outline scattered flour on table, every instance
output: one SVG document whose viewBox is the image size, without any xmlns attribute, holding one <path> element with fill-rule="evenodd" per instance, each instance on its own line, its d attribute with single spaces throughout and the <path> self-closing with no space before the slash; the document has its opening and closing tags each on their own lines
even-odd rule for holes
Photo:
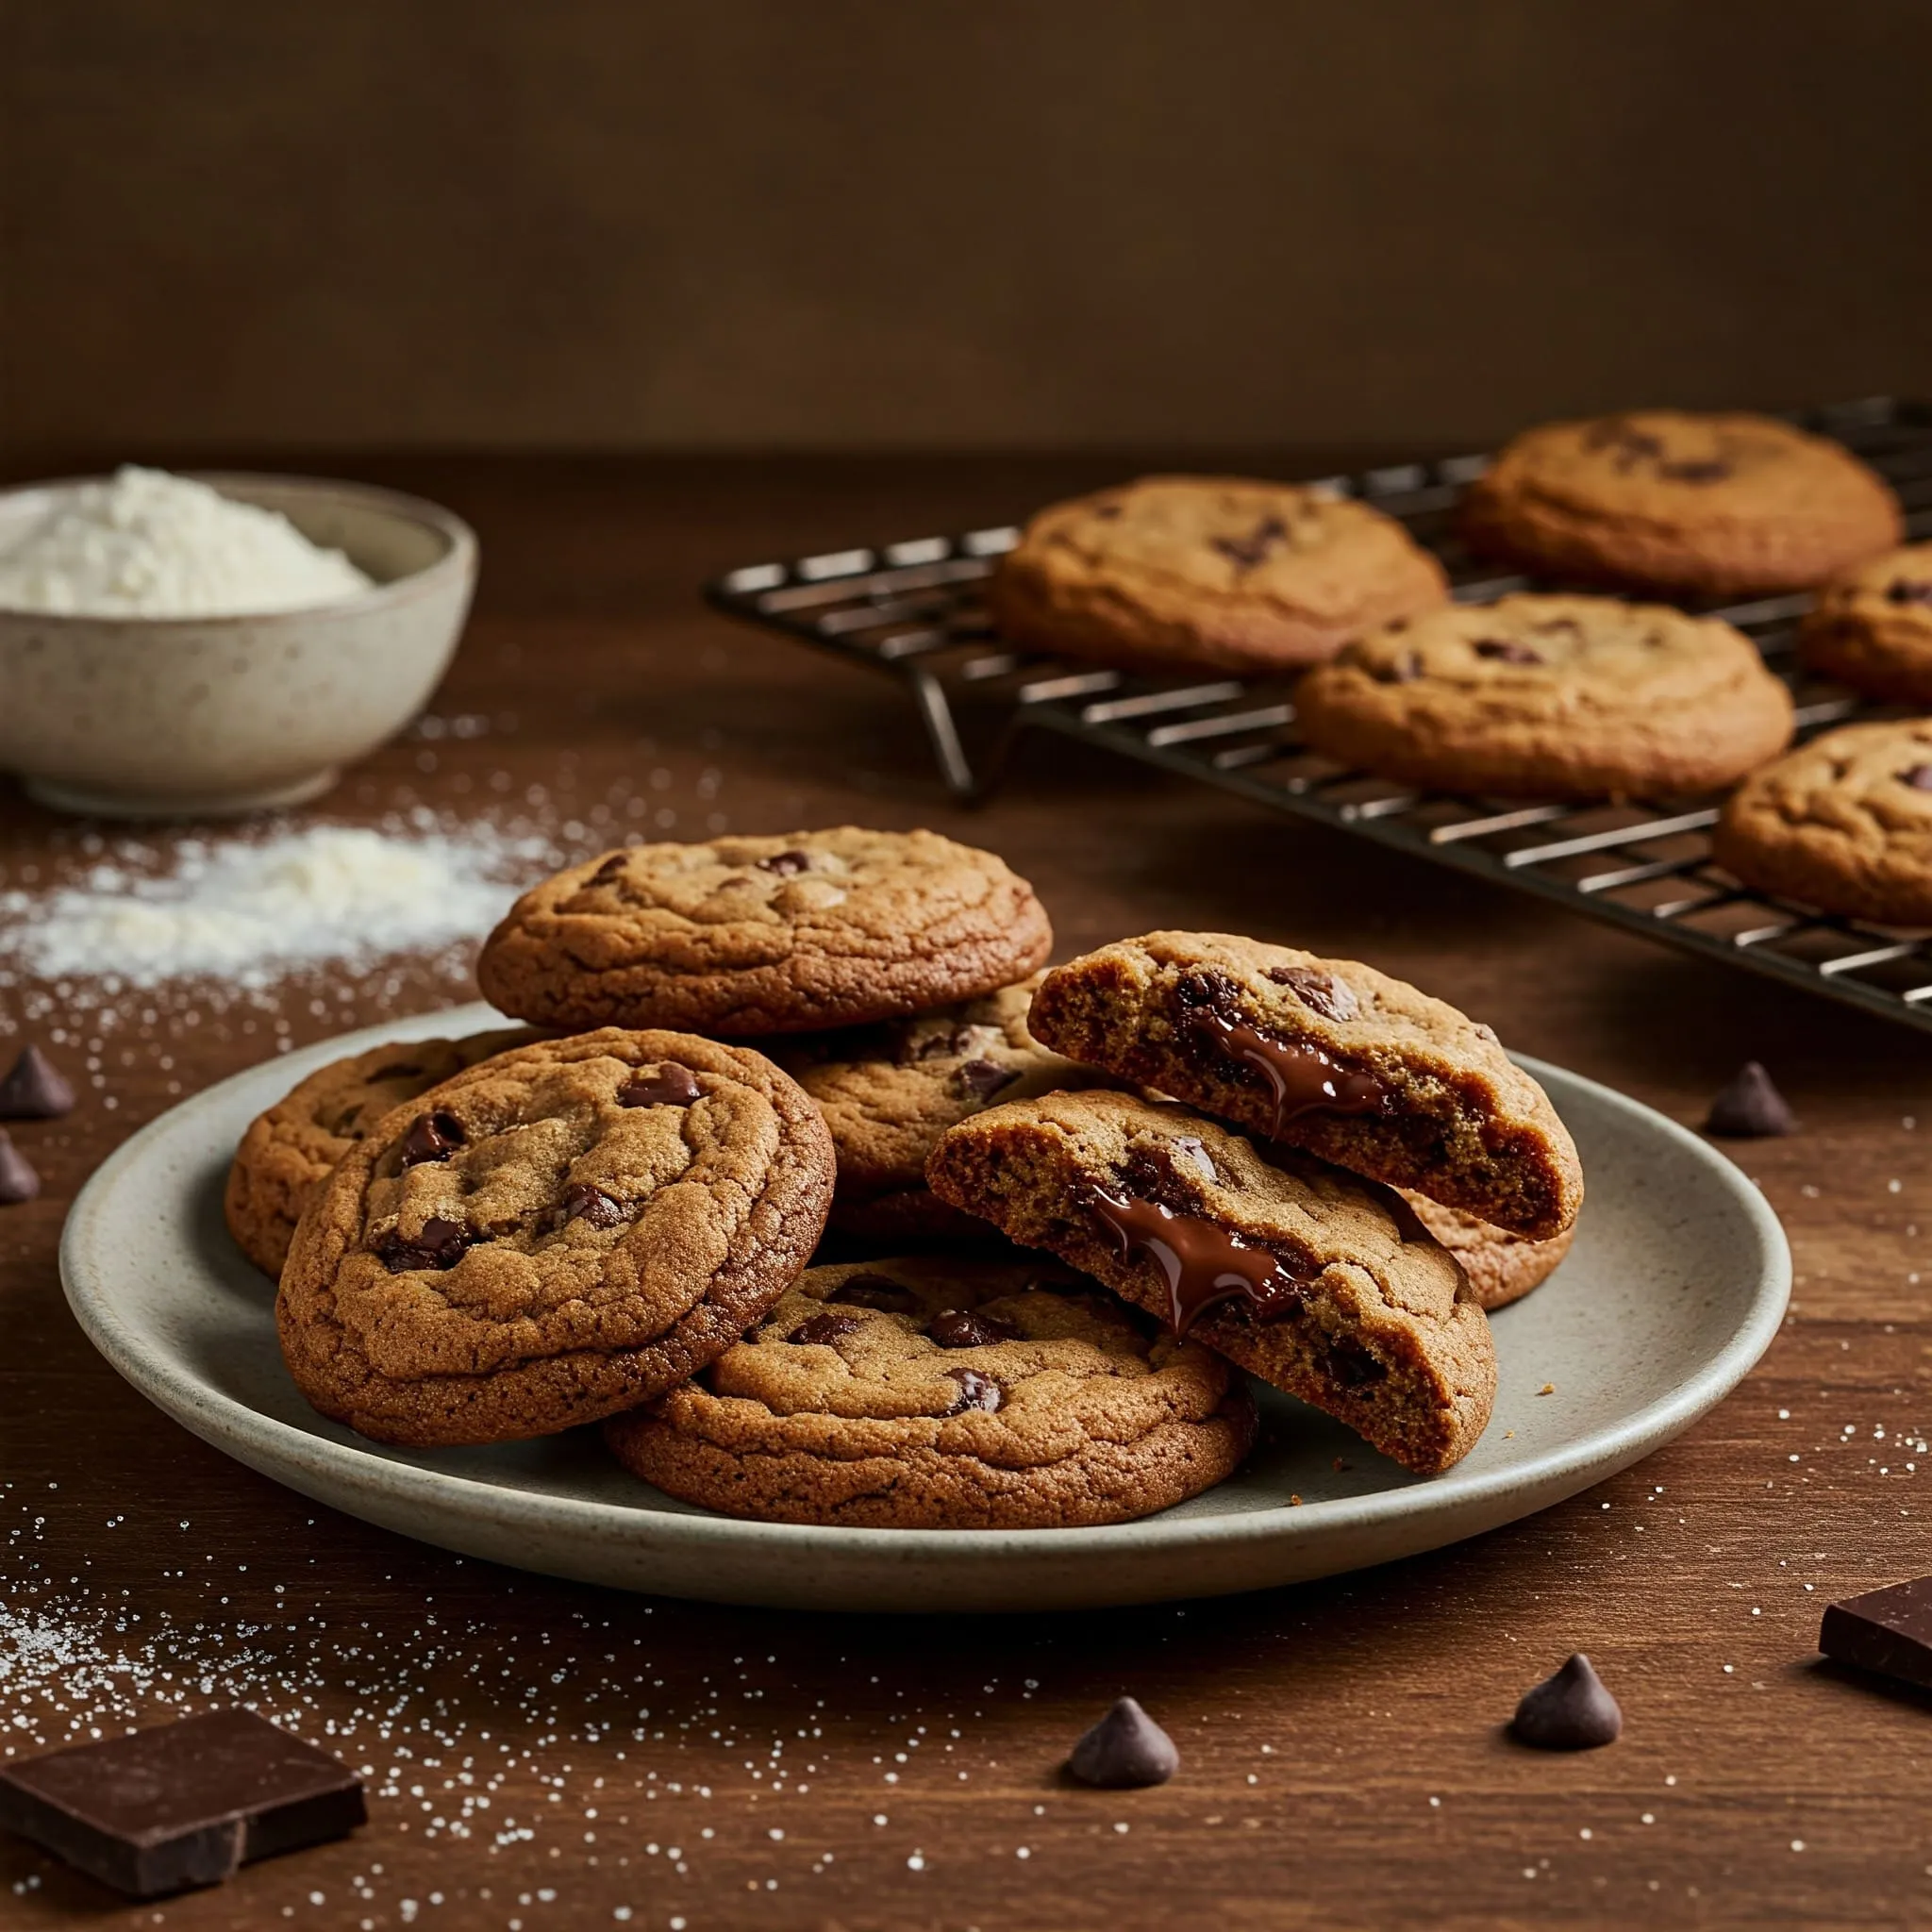
<svg viewBox="0 0 1932 1932">
<path fill-rule="evenodd" d="M 84 483 L 60 492 L 49 513 L 0 555 L 0 608 L 70 615 L 176 618 L 252 614 L 329 604 L 372 589 L 372 580 L 341 552 L 313 545 L 284 515 L 223 495 L 205 484 L 159 471 L 125 465 L 110 479 Z"/>
<path fill-rule="evenodd" d="M 294 972 L 326 963 L 361 971 L 387 958 L 476 944 L 506 910 L 520 884 L 548 860 L 547 840 L 509 835 L 485 824 L 400 836 L 365 827 L 316 824 L 255 840 L 181 841 L 169 848 L 167 870 L 154 869 L 160 856 L 136 846 L 46 891 L 0 891 L 0 955 L 25 974 L 40 980 L 94 979 L 143 990 L 184 979 L 212 979 L 244 991 L 264 988 Z"/>
</svg>

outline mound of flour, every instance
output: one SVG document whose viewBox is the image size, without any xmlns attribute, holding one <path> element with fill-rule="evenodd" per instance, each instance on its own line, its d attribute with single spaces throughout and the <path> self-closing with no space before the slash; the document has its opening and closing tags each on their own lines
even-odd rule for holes
<svg viewBox="0 0 1932 1932">
<path fill-rule="evenodd" d="M 327 963 L 357 971 L 396 955 L 433 953 L 479 941 L 507 909 L 519 885 L 550 856 L 543 839 L 509 837 L 486 825 L 402 837 L 368 828 L 321 824 L 275 834 L 258 841 L 184 841 L 169 849 L 165 871 L 124 860 L 98 864 L 76 880 L 43 892 L 0 891 L 0 953 L 22 974 L 39 980 L 109 979 L 139 989 L 184 979 L 212 979 L 241 989 L 263 988 L 295 972 Z"/>
<path fill-rule="evenodd" d="M 175 618 L 251 614 L 332 603 L 372 588 L 372 580 L 340 551 L 318 548 L 279 513 L 223 496 L 205 484 L 158 471 L 126 465 L 108 480 L 83 484 L 62 493 L 47 515 L 0 554 L 0 608 L 70 615 Z"/>
</svg>

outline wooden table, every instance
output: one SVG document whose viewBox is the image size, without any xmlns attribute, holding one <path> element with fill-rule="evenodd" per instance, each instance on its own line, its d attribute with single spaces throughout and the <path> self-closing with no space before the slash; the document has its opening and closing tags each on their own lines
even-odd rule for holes
<svg viewBox="0 0 1932 1932">
<path fill-rule="evenodd" d="M 1039 886 L 1066 953 L 1157 924 L 1234 929 L 1370 958 L 1500 1023 L 1507 1038 L 1689 1121 L 1744 1058 L 1769 1061 L 1805 1122 L 1798 1137 L 1735 1147 L 1791 1232 L 1799 1278 L 1791 1318 L 1758 1373 L 1680 1443 L 1570 1504 L 1454 1550 L 1312 1588 L 1111 1615 L 923 1621 L 775 1614 L 633 1598 L 464 1561 L 329 1513 L 229 1462 L 149 1409 L 90 1351 L 60 1301 L 55 1253 L 64 1208 L 97 1160 L 172 1100 L 267 1054 L 276 1014 L 246 1010 L 106 1036 L 78 1111 L 15 1135 L 49 1182 L 42 1201 L 0 1211 L 0 1750 L 24 1753 L 115 1722 L 244 1696 L 375 1773 L 367 1831 L 156 1907 L 125 1907 L 16 1840 L 0 1842 L 1 1924 L 36 1927 L 77 1917 L 182 1926 L 1057 1928 L 1120 1925 L 1892 1924 L 1932 1920 L 1922 1703 L 1822 1668 L 1812 1651 L 1824 1601 L 1932 1568 L 1919 1474 L 1932 1255 L 1930 1048 L 1918 1037 L 1071 748 L 1037 749 L 978 815 L 945 801 L 896 690 L 706 614 L 693 586 L 726 563 L 991 520 L 1115 472 L 1108 462 L 361 463 L 360 472 L 439 496 L 475 521 L 487 561 L 479 613 L 435 711 L 487 721 L 473 737 L 408 738 L 359 769 L 325 808 L 359 819 L 419 802 L 463 812 L 524 799 L 585 851 L 645 824 L 676 835 L 844 821 L 934 827 L 996 847 Z M 1521 1690 L 1581 1647 L 1624 1701 L 1627 1734 L 1613 1750 L 1556 1759 L 1514 1749 L 1500 1732 Z M 1122 1690 L 1134 1692 L 1179 1739 L 1185 1768 L 1165 1789 L 1110 1796 L 1069 1788 L 1058 1769 L 1072 1739 Z M 8 791 L 0 801 L 0 888 L 42 881 L 77 857 L 76 832 Z M 409 981 L 278 1011 L 295 1043 L 461 992 Z M 0 992 L 1 1050 L 47 1030 L 17 986 Z M 86 1036 L 56 1056 L 85 1078 Z"/>
</svg>

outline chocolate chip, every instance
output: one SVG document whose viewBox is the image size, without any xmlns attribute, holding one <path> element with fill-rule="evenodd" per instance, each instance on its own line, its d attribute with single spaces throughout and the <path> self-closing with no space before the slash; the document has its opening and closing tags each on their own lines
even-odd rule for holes
<svg viewBox="0 0 1932 1932">
<path fill-rule="evenodd" d="M 1121 1697 L 1105 1716 L 1077 1740 L 1065 1764 L 1070 1774 L 1083 1784 L 1105 1789 L 1141 1788 L 1165 1783 L 1179 1767 L 1179 1755 L 1174 1742 L 1132 1697 Z"/>
<path fill-rule="evenodd" d="M 561 1198 L 564 1221 L 582 1220 L 593 1228 L 608 1228 L 618 1224 L 625 1219 L 625 1211 L 622 1204 L 602 1190 L 589 1184 L 577 1183 L 568 1187 Z"/>
<path fill-rule="evenodd" d="M 975 1310 L 949 1309 L 936 1315 L 926 1325 L 925 1334 L 940 1346 L 947 1349 L 988 1346 L 1019 1339 L 1019 1332 L 1007 1323 Z"/>
<path fill-rule="evenodd" d="M 689 1069 L 675 1062 L 660 1062 L 653 1072 L 638 1072 L 616 1094 L 617 1105 L 626 1108 L 650 1108 L 661 1106 L 690 1106 L 701 1098 L 701 1091 L 693 1074 Z"/>
<path fill-rule="evenodd" d="M 37 1045 L 30 1044 L 24 1048 L 0 1084 L 0 1119 L 53 1118 L 67 1114 L 76 1103 L 74 1089 Z"/>
<path fill-rule="evenodd" d="M 904 1313 L 915 1312 L 919 1306 L 918 1298 L 900 1283 L 876 1273 L 860 1273 L 848 1277 L 826 1298 L 831 1301 L 890 1312 Z"/>
<path fill-rule="evenodd" d="M 1901 781 L 1913 789 L 1932 791 L 1932 763 L 1915 766 L 1901 775 Z"/>
<path fill-rule="evenodd" d="M 439 1110 L 417 1117 L 408 1129 L 401 1143 L 401 1164 L 406 1168 L 420 1164 L 444 1160 L 466 1141 L 465 1132 L 460 1123 L 450 1113 Z"/>
<path fill-rule="evenodd" d="M 841 1336 L 862 1327 L 863 1324 L 858 1316 L 836 1310 L 826 1310 L 808 1318 L 789 1334 L 788 1341 L 801 1344 L 829 1344 Z"/>
<path fill-rule="evenodd" d="M 1347 1390 L 1363 1387 L 1386 1378 L 1388 1370 L 1382 1362 L 1358 1343 L 1347 1339 L 1337 1338 L 1327 1341 L 1323 1352 L 1324 1363 L 1331 1378 Z"/>
<path fill-rule="evenodd" d="M 0 1205 L 13 1205 L 34 1198 L 41 1192 L 40 1175 L 4 1131 L 0 1129 Z"/>
<path fill-rule="evenodd" d="M 956 1035 L 942 1033 L 931 1035 L 923 1040 L 903 1063 L 907 1064 L 950 1056 L 959 1050 L 954 1043 Z"/>
<path fill-rule="evenodd" d="M 1021 1071 L 982 1058 L 966 1062 L 954 1073 L 950 1083 L 958 1095 L 985 1100 L 1021 1077 Z"/>
<path fill-rule="evenodd" d="M 1182 976 L 1175 984 L 1175 998 L 1178 1005 L 1185 1010 L 1229 1014 L 1239 1012 L 1240 991 L 1234 981 L 1226 974 L 1208 969 L 1197 969 Z"/>
<path fill-rule="evenodd" d="M 1586 1656 L 1574 1653 L 1558 1672 L 1523 1695 L 1509 1728 L 1520 1741 L 1540 1749 L 1571 1751 L 1596 1748 L 1615 1741 L 1621 1733 L 1622 1717 L 1619 1706 L 1601 1681 Z"/>
<path fill-rule="evenodd" d="M 1540 665 L 1545 660 L 1532 648 L 1514 641 L 1486 639 L 1476 641 L 1473 647 L 1476 655 L 1484 658 L 1518 665 Z"/>
<path fill-rule="evenodd" d="M 959 1386 L 960 1395 L 947 1414 L 958 1414 L 970 1410 L 995 1412 L 1000 1408 L 1003 1398 L 1003 1390 L 997 1381 L 973 1369 L 961 1368 L 946 1371 L 947 1374 Z"/>
<path fill-rule="evenodd" d="M 1359 1007 L 1355 991 L 1348 984 L 1321 970 L 1297 966 L 1282 966 L 1269 969 L 1266 976 L 1273 982 L 1288 987 L 1302 1003 L 1324 1017 L 1344 1022 L 1357 1017 Z"/>
<path fill-rule="evenodd" d="M 758 868 L 780 876 L 790 876 L 807 872 L 810 866 L 809 854 L 794 849 L 785 851 L 757 861 Z"/>
<path fill-rule="evenodd" d="M 629 855 L 620 852 L 611 854 L 603 860 L 591 877 L 590 883 L 593 884 L 608 882 L 624 873 L 627 865 Z"/>
<path fill-rule="evenodd" d="M 1914 603 L 1932 603 L 1932 581 L 1918 581 L 1900 579 L 1890 582 L 1884 594 L 1889 602 L 1900 605 Z"/>
<path fill-rule="evenodd" d="M 455 1266 L 467 1249 L 470 1240 L 468 1230 L 460 1224 L 439 1216 L 426 1220 L 419 1235 L 412 1240 L 403 1237 L 399 1228 L 389 1233 L 375 1252 L 391 1274 L 420 1270 L 445 1271 Z"/>
<path fill-rule="evenodd" d="M 1240 571 L 1253 570 L 1261 564 L 1274 545 L 1285 539 L 1288 533 L 1286 526 L 1277 516 L 1269 515 L 1257 524 L 1246 536 L 1236 538 L 1218 537 L 1210 540 L 1211 547 L 1233 562 Z"/>
<path fill-rule="evenodd" d="M 1797 1122 L 1788 1103 L 1760 1063 L 1749 1060 L 1712 1100 L 1704 1131 L 1714 1136 L 1736 1138 L 1763 1138 L 1788 1135 L 1797 1130 Z"/>
</svg>

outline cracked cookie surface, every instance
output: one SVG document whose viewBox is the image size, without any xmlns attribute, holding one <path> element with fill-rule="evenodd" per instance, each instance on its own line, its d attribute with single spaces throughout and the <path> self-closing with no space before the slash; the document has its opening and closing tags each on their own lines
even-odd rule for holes
<svg viewBox="0 0 1932 1932">
<path fill-rule="evenodd" d="M 837 1151 L 840 1169 L 831 1224 L 856 1235 L 884 1241 L 981 1237 L 984 1226 L 937 1200 L 924 1186 L 925 1163 L 941 1132 L 991 1104 L 1064 1089 L 1113 1084 L 1110 1075 L 1078 1065 L 1040 1045 L 1027 1030 L 1026 1016 L 1040 974 L 993 993 L 899 1020 L 776 1046 L 774 1055 L 821 1108 Z"/>
<path fill-rule="evenodd" d="M 685 1028 L 744 1039 L 870 1022 L 991 991 L 1042 965 L 1052 947 L 1051 926 L 1030 887 L 995 856 L 925 831 L 896 833 L 846 826 L 813 832 L 631 846 L 558 874 L 522 896 L 485 943 L 476 973 L 485 995 L 505 1011 L 538 1024 L 570 1029 L 608 1024 Z"/>
<path fill-rule="evenodd" d="M 1803 619 L 1799 633 L 1800 657 L 1808 668 L 1882 701 L 1924 707 L 1932 706 L 1932 542 L 1921 542 L 1889 552 L 1837 577 L 1822 588 L 1813 609 Z"/>
<path fill-rule="evenodd" d="M 1039 648 L 1133 667 L 1201 666 L 1246 674 L 1297 667 L 1328 658 L 1343 641 L 1383 621 L 1435 607 L 1447 599 L 1447 580 L 1441 564 L 1394 520 L 1362 503 L 1303 487 L 1251 479 L 1207 476 L 1151 476 L 1048 508 L 1032 518 L 989 584 L 988 600 L 1003 634 Z"/>
<path fill-rule="evenodd" d="M 769 1521 L 889 1527 L 1062 1527 L 1129 1521 L 1172 1506 L 1223 1480 L 1247 1454 L 1257 1426 L 1251 1397 L 1224 1361 L 1200 1345 L 1159 1335 L 1105 1291 L 1049 1263 L 912 1257 L 808 1269 L 754 1330 L 704 1373 L 650 1407 L 607 1423 L 605 1439 L 627 1469 L 673 1495 L 729 1513 Z"/>
<path fill-rule="evenodd" d="M 1283 1149 L 1265 1161 L 1246 1139 L 1185 1108 L 1103 1091 L 1054 1095 L 995 1108 L 948 1131 L 933 1156 L 928 1182 L 945 1200 L 991 1221 L 1015 1241 L 1057 1254 L 1161 1321 L 1342 1422 L 1407 1469 L 1428 1475 L 1452 1466 L 1475 1443 L 1493 1407 L 1496 1360 L 1487 1322 L 1453 1257 L 1428 1235 L 1397 1193 Z"/>
<path fill-rule="evenodd" d="M 1422 787 L 1474 793 L 1566 797 L 1673 795 L 1727 786 L 1787 747 L 1794 723 L 1790 695 L 1748 639 L 1724 622 L 1606 597 L 1516 594 L 1486 606 L 1453 606 L 1375 632 L 1346 646 L 1335 662 L 1312 670 L 1295 689 L 1297 717 L 1309 746 L 1339 762 Z"/>
<path fill-rule="evenodd" d="M 1515 438 L 1465 493 L 1461 525 L 1472 544 L 1547 576 L 1708 595 L 1757 593 L 1806 588 L 1899 541 L 1903 525 L 1898 502 L 1887 483 L 1841 445 L 1772 418 L 1750 414 L 1647 410 L 1542 425 Z"/>
<path fill-rule="evenodd" d="M 716 1357 L 783 1292 L 810 1258 L 829 1208 L 835 1159 L 822 1117 L 795 1083 L 759 1054 L 680 1033 L 611 1029 L 517 1048 L 456 1075 L 389 1114 L 343 1160 L 303 1214 L 281 1281 L 276 1318 L 285 1359 L 303 1394 L 322 1412 L 380 1441 L 421 1445 L 486 1442 L 548 1434 L 647 1401 Z"/>
<path fill-rule="evenodd" d="M 1381 1182 L 1410 1189 L 1530 1239 L 1551 1239 L 1573 1224 L 1584 1191 L 1574 1142 L 1538 1082 L 1512 1063 L 1490 1028 L 1375 968 L 1229 935 L 1161 931 L 1101 948 L 1046 974 L 1028 1018 L 1034 1036 L 1062 1053 Z"/>
<path fill-rule="evenodd" d="M 1753 775 L 1728 799 L 1711 840 L 1714 858 L 1749 886 L 1830 911 L 1907 927 L 1932 925 L 1932 719 L 1850 724 L 1822 734 Z"/>
<path fill-rule="evenodd" d="M 250 1124 L 240 1143 L 225 1188 L 225 1219 L 235 1240 L 257 1268 L 278 1280 L 302 1208 L 346 1154 L 386 1113 L 473 1064 L 537 1037 L 526 1028 L 508 1028 L 454 1040 L 404 1041 L 383 1045 L 318 1069 Z"/>
</svg>

